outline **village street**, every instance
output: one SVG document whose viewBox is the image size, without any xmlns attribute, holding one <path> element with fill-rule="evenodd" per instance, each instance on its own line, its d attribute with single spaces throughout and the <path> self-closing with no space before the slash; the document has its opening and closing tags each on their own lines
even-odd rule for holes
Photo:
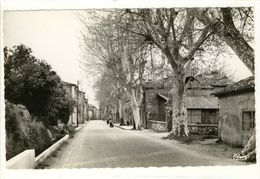
<svg viewBox="0 0 260 179">
<path fill-rule="evenodd" d="M 244 164 L 230 159 L 222 159 L 205 154 L 201 152 L 196 152 L 170 141 L 163 140 L 157 137 L 136 131 L 128 130 L 123 130 L 117 127 L 111 128 L 108 127 L 104 121 L 91 121 L 77 133 L 64 145 L 41 165 L 40 168 L 104 168 L 127 167 L 147 167 L 154 166 L 152 167 L 175 166 L 201 166 L 224 165 L 239 165 Z"/>
</svg>

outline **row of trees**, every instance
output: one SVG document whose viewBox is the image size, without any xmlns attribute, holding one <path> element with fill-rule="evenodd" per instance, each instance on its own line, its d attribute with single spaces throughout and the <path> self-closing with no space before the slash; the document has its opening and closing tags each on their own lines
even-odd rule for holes
<svg viewBox="0 0 260 179">
<path fill-rule="evenodd" d="M 81 15 L 81 19 L 87 29 L 83 34 L 83 42 L 86 57 L 85 66 L 93 72 L 98 72 L 101 76 L 101 81 L 109 77 L 113 83 L 109 83 L 110 87 L 117 94 L 112 97 L 104 92 L 102 97 L 107 99 L 106 103 L 117 96 L 125 97 L 130 100 L 134 119 L 137 129 L 140 129 L 140 117 L 139 110 L 143 95 L 142 86 L 144 77 L 149 69 L 155 72 L 154 61 L 167 61 L 167 67 L 162 69 L 167 70 L 172 82 L 170 91 L 172 99 L 173 122 L 172 133 L 175 135 L 189 135 L 187 124 L 187 111 L 185 105 L 185 85 L 188 79 L 192 79 L 190 74 L 191 69 L 196 63 L 200 64 L 201 57 L 205 57 L 211 60 L 208 56 L 215 57 L 222 53 L 228 53 L 230 48 L 244 63 L 251 71 L 254 75 L 254 50 L 252 47 L 254 40 L 253 28 L 254 24 L 252 8 L 172 8 L 168 9 L 127 9 L 107 11 L 96 11 L 88 12 L 87 18 Z M 152 56 L 159 53 L 163 57 L 154 59 L 153 60 Z M 184 131 L 181 133 L 181 126 L 184 126 Z M 104 91 L 103 87 L 98 89 Z"/>
</svg>

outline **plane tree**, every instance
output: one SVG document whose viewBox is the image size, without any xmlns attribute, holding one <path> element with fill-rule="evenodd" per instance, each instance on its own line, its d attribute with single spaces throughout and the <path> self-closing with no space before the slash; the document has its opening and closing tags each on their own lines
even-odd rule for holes
<svg viewBox="0 0 260 179">
<path fill-rule="evenodd" d="M 213 24 L 219 22 L 219 25 L 213 30 L 215 34 L 217 34 L 220 39 L 228 45 L 251 72 L 253 76 L 255 73 L 255 66 L 254 43 L 254 12 L 252 7 L 247 7 L 243 8 L 225 8 L 203 9 L 197 9 L 196 16 L 204 25 L 208 25 Z M 246 161 L 251 160 L 255 160 L 256 156 L 256 152 L 255 145 L 256 147 L 255 129 L 247 144 L 240 153 L 234 154 L 233 158 L 236 159 Z"/>
<path fill-rule="evenodd" d="M 144 71 L 146 51 L 141 44 L 137 43 L 139 40 L 139 36 L 133 35 L 126 31 L 118 31 L 109 20 L 110 16 L 108 16 L 105 18 L 100 17 L 95 19 L 95 24 L 90 25 L 85 23 L 87 21 L 83 21 L 86 25 L 86 32 L 82 34 L 83 40 L 84 54 L 89 56 L 83 63 L 92 71 L 96 72 L 102 75 L 106 74 L 116 81 L 115 85 L 120 95 L 124 94 L 130 101 L 134 120 L 134 128 L 139 129 L 141 128 L 141 121 L 139 111 L 143 96 L 142 87 L 142 78 Z"/>
<path fill-rule="evenodd" d="M 253 39 L 250 27 L 253 23 L 251 8 L 170 8 L 168 9 L 127 9 L 110 11 L 106 22 L 109 22 L 118 33 L 115 35 L 122 39 L 122 34 L 132 34 L 132 36 L 139 36 L 139 43 L 143 46 L 150 46 L 158 48 L 171 66 L 172 70 L 170 76 L 172 76 L 172 87 L 170 91 L 172 100 L 173 121 L 172 134 L 177 135 L 183 135 L 188 136 L 187 117 L 187 111 L 185 105 L 185 85 L 188 79 L 192 79 L 184 72 L 189 70 L 190 66 L 199 54 L 208 53 L 214 54 L 214 52 L 227 51 L 228 45 L 253 72 L 254 70 L 254 59 L 253 50 L 248 41 Z"/>
<path fill-rule="evenodd" d="M 211 27 L 211 30 L 228 46 L 232 49 L 239 58 L 247 67 L 254 75 L 255 66 L 254 51 L 253 44 L 254 46 L 254 17 L 253 10 L 250 6 L 245 8 L 226 8 L 196 9 L 195 12 L 197 19 L 205 25 L 208 26 L 215 24 L 219 24 L 217 26 Z"/>
<path fill-rule="evenodd" d="M 203 25 L 195 16 L 193 9 L 181 8 L 172 8 L 168 9 L 127 9 L 120 12 L 116 12 L 114 23 L 116 27 L 123 30 L 139 36 L 146 45 L 152 45 L 161 50 L 162 53 L 166 58 L 172 69 L 171 73 L 172 79 L 172 86 L 170 91 L 172 100 L 172 108 L 173 116 L 172 114 L 173 122 L 172 133 L 175 135 L 181 135 L 188 136 L 187 111 L 185 105 L 185 80 L 187 76 L 185 74 L 185 68 L 189 68 L 189 64 L 193 61 L 197 51 L 203 50 L 203 44 L 210 40 L 213 33 L 214 32 L 210 29 L 218 24 Z"/>
</svg>

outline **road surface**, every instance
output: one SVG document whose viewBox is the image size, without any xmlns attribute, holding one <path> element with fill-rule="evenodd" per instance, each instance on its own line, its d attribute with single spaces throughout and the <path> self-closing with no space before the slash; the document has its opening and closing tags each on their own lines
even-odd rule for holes
<svg viewBox="0 0 260 179">
<path fill-rule="evenodd" d="M 123 130 L 117 127 L 111 128 L 108 127 L 104 121 L 90 121 L 86 126 L 81 129 L 66 143 L 40 166 L 39 168 L 102 168 L 128 167 L 160 167 L 167 166 L 171 167 L 176 166 L 204 166 L 227 165 L 239 165 L 240 163 L 231 159 L 222 159 L 191 150 L 180 145 L 151 136 L 144 133 L 131 130 Z"/>
</svg>

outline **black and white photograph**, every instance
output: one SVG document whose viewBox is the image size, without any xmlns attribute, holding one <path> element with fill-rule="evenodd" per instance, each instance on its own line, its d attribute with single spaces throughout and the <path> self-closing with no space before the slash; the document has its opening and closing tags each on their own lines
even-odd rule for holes
<svg viewBox="0 0 260 179">
<path fill-rule="evenodd" d="M 225 177 L 224 173 L 244 178 L 257 178 L 256 167 L 259 167 L 257 159 L 258 114 L 257 110 L 257 59 L 256 22 L 258 9 L 255 2 L 239 5 L 230 3 L 205 6 L 175 5 L 171 3 L 167 6 L 123 6 L 92 8 L 88 7 L 68 8 L 6 8 L 4 2 L 1 11 L 1 166 L 9 176 L 18 171 L 43 172 L 54 171 L 85 171 L 84 173 L 95 171 L 100 174 L 120 170 L 120 177 L 134 176 L 134 168 L 147 174 L 153 170 L 181 171 L 183 179 L 191 171 L 207 171 L 202 177 L 206 178 L 208 172 L 216 178 Z M 158 174 L 153 178 L 168 177 L 165 171 L 162 175 Z M 197 172 L 196 179 L 200 176 Z"/>
</svg>

